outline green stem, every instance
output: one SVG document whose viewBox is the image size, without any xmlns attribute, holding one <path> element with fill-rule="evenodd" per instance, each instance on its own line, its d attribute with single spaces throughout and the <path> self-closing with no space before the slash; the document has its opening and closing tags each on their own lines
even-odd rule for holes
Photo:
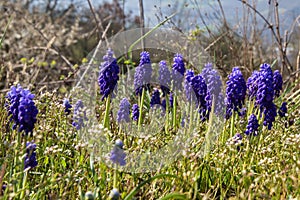
<svg viewBox="0 0 300 200">
<path fill-rule="evenodd" d="M 115 164 L 114 174 L 113 181 L 113 188 L 117 188 L 117 164 Z"/>
<path fill-rule="evenodd" d="M 142 116 L 143 106 L 145 94 L 145 88 L 142 89 L 142 94 L 140 104 L 139 110 L 140 108 L 139 112 L 138 127 L 138 131 L 139 131 L 141 126 L 142 120 Z"/>
<path fill-rule="evenodd" d="M 103 124 L 104 128 L 109 128 L 109 119 L 110 105 L 110 95 L 108 95 L 108 97 L 106 99 L 106 106 L 104 120 Z"/>
<path fill-rule="evenodd" d="M 176 125 L 176 108 L 177 110 L 176 102 L 177 104 L 176 100 L 176 96 L 174 94 L 173 101 L 173 110 L 172 115 L 173 113 L 172 124 L 174 128 Z"/>
<path fill-rule="evenodd" d="M 233 111 L 233 113 L 231 117 L 231 121 L 230 132 L 230 138 L 233 137 L 234 133 L 234 127 L 235 115 L 235 111 Z"/>
</svg>

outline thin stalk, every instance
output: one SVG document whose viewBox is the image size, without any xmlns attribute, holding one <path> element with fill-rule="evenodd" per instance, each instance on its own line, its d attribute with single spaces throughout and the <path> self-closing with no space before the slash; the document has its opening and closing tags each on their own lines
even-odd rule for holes
<svg viewBox="0 0 300 200">
<path fill-rule="evenodd" d="M 139 110 L 140 109 L 139 113 L 138 126 L 138 131 L 139 131 L 141 126 L 142 120 L 142 113 L 144 100 L 145 94 L 145 88 L 142 89 L 142 94 L 140 104 Z"/>
<path fill-rule="evenodd" d="M 177 104 L 176 106 L 177 100 L 176 102 L 177 99 L 175 95 L 174 94 L 173 101 L 173 110 L 172 115 L 173 113 L 172 124 L 174 128 L 176 125 L 176 116 Z"/>
<path fill-rule="evenodd" d="M 104 120 L 103 124 L 104 128 L 109 128 L 109 119 L 110 105 L 110 98 L 111 98 L 109 94 L 108 97 L 106 99 L 106 106 Z"/>
</svg>

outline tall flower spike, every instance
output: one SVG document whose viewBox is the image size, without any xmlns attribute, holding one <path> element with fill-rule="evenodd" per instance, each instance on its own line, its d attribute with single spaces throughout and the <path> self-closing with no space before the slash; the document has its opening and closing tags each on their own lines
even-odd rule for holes
<svg viewBox="0 0 300 200">
<path fill-rule="evenodd" d="M 239 68 L 235 67 L 236 68 L 233 68 L 232 72 L 228 77 L 229 80 L 226 82 L 227 86 L 226 91 L 226 103 L 227 105 L 226 118 L 228 118 L 232 115 L 232 111 L 236 111 L 239 112 L 239 111 L 243 106 L 243 105 L 245 98 L 247 88 L 246 83 L 242 74 Z"/>
<path fill-rule="evenodd" d="M 139 115 L 139 106 L 136 104 L 135 103 L 132 107 L 132 118 L 134 121 L 138 121 Z"/>
<path fill-rule="evenodd" d="M 37 120 L 36 117 L 38 113 L 38 109 L 37 109 L 33 100 L 34 96 L 35 95 L 31 94 L 29 90 L 25 89 L 23 89 L 19 84 L 16 89 L 16 86 L 12 86 L 6 97 L 9 101 L 9 104 L 7 105 L 8 109 L 8 114 L 12 116 L 11 117 L 10 120 L 14 120 L 14 124 L 13 126 L 14 130 L 18 125 L 19 127 L 18 131 L 20 132 L 24 131 L 27 136 L 28 133 L 32 133 L 35 124 Z"/>
<path fill-rule="evenodd" d="M 65 112 L 68 116 L 70 114 L 72 106 L 69 101 L 69 99 L 65 98 L 63 101 L 63 105 L 65 109 Z"/>
<path fill-rule="evenodd" d="M 167 66 L 166 61 L 162 60 L 163 61 L 160 61 L 159 65 L 160 69 L 159 67 L 159 74 L 158 72 L 159 76 L 158 79 L 161 89 L 162 90 L 164 95 L 170 93 L 171 79 L 171 74 Z"/>
<path fill-rule="evenodd" d="M 284 101 L 278 111 L 279 116 L 281 117 L 285 117 L 286 116 L 288 111 L 287 107 L 287 103 L 285 102 Z"/>
<path fill-rule="evenodd" d="M 224 111 L 224 106 L 225 102 L 224 100 L 224 96 L 222 92 L 222 83 L 221 78 L 217 70 L 213 69 L 213 67 L 212 63 L 206 63 L 202 71 L 201 76 L 204 78 L 207 85 L 207 88 L 209 92 L 211 101 L 212 101 L 211 104 L 214 103 L 214 113 L 217 114 L 222 114 L 222 111 Z"/>
<path fill-rule="evenodd" d="M 257 132 L 259 127 L 258 121 L 256 115 L 252 114 L 251 114 L 248 121 L 248 125 L 247 123 L 245 134 L 251 136 L 251 135 L 256 136 L 257 136 Z"/>
<path fill-rule="evenodd" d="M 36 157 L 36 151 L 35 153 L 36 148 L 36 144 L 32 142 L 27 142 L 26 145 L 26 154 L 24 162 L 24 169 L 31 168 L 33 168 L 37 166 L 38 164 Z"/>
<path fill-rule="evenodd" d="M 113 148 L 110 154 L 110 159 L 112 163 L 117 164 L 121 166 L 125 166 L 126 164 L 126 160 L 125 162 L 126 155 L 123 149 L 123 142 L 119 139 L 117 139 Z"/>
<path fill-rule="evenodd" d="M 117 115 L 117 122 L 121 123 L 122 122 L 130 122 L 130 108 L 131 106 L 128 100 L 126 99 L 128 98 L 123 98 L 120 103 L 119 109 Z"/>
<path fill-rule="evenodd" d="M 279 71 L 280 70 L 276 70 L 275 72 L 274 70 L 273 77 L 273 84 L 275 95 L 274 93 L 275 97 L 279 97 L 280 93 L 281 89 L 282 91 L 282 86 L 283 82 L 282 77 Z"/>
<path fill-rule="evenodd" d="M 150 106 L 152 109 L 155 105 L 159 104 L 160 106 L 161 102 L 159 89 L 158 91 L 157 89 L 153 92 L 150 102 Z"/>
<path fill-rule="evenodd" d="M 185 76 L 184 87 L 185 91 L 187 100 L 190 102 L 191 101 L 195 101 L 196 99 L 195 95 L 193 91 L 192 84 L 192 80 L 194 76 L 194 71 L 190 69 L 188 70 L 187 71 Z"/>
<path fill-rule="evenodd" d="M 175 54 L 174 58 L 173 59 L 172 73 L 173 87 L 174 90 L 181 90 L 182 88 L 182 84 L 184 77 L 185 70 L 185 66 L 183 58 L 181 54 Z"/>
<path fill-rule="evenodd" d="M 107 53 L 103 58 L 104 62 L 101 64 L 100 69 L 98 80 L 98 83 L 100 87 L 100 93 L 102 96 L 101 100 L 103 100 L 108 97 L 108 95 L 112 93 L 117 84 L 117 82 L 119 79 L 119 66 L 118 66 L 116 58 L 113 57 L 113 52 L 110 48 L 109 50 L 108 48 Z"/>
<path fill-rule="evenodd" d="M 73 118 L 73 122 L 72 125 L 78 130 L 79 130 L 86 125 L 85 124 L 84 122 L 88 120 L 87 115 L 86 117 L 86 113 L 83 102 L 80 100 L 78 100 L 75 105 Z"/>
<path fill-rule="evenodd" d="M 150 54 L 147 52 L 145 51 L 140 54 L 140 62 L 138 67 L 136 67 L 134 77 L 134 86 L 136 95 L 141 95 L 142 93 L 143 88 L 146 89 L 148 89 L 151 81 L 152 70 L 150 58 Z"/>
<path fill-rule="evenodd" d="M 260 75 L 260 74 L 257 70 L 253 71 L 252 75 L 247 79 L 247 83 L 248 95 L 250 99 L 256 98 L 255 97 L 257 94 L 258 87 L 258 83 Z"/>
</svg>

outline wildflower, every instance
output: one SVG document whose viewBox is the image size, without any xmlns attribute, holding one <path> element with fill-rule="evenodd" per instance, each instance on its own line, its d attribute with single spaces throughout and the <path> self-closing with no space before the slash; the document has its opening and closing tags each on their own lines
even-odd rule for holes
<svg viewBox="0 0 300 200">
<path fill-rule="evenodd" d="M 236 68 L 233 68 L 232 73 L 228 76 L 229 80 L 226 82 L 227 86 L 226 91 L 226 101 L 227 107 L 226 114 L 226 118 L 228 118 L 232 115 L 232 111 L 237 111 L 239 114 L 239 111 L 242 107 L 245 99 L 246 91 L 247 90 L 246 83 L 242 74 L 238 67 L 234 67 Z"/>
<path fill-rule="evenodd" d="M 269 131 L 270 130 L 277 114 L 275 104 L 273 103 L 274 95 L 273 77 L 273 73 L 271 68 L 269 64 L 263 63 L 260 67 L 260 75 L 258 83 L 258 87 L 256 97 L 256 103 L 260 108 L 261 112 L 264 113 L 264 120 L 263 124 L 264 126 L 268 126 Z"/>
<path fill-rule="evenodd" d="M 159 89 L 158 91 L 157 89 L 153 92 L 150 102 L 151 109 L 152 108 L 156 105 L 159 104 L 160 106 L 161 102 Z"/>
<path fill-rule="evenodd" d="M 137 121 L 139 117 L 139 106 L 136 104 L 135 103 L 132 107 L 132 119 L 135 121 Z"/>
<path fill-rule="evenodd" d="M 38 164 L 36 157 L 36 151 L 35 153 L 36 148 L 36 144 L 32 142 L 27 142 L 26 145 L 26 154 L 24 164 L 24 169 L 31 168 L 33 168 L 37 166 Z"/>
<path fill-rule="evenodd" d="M 159 73 L 158 71 L 159 75 L 158 80 L 162 91 L 164 95 L 167 94 L 169 94 L 170 90 L 171 80 L 171 75 L 166 63 L 167 62 L 163 60 L 161 61 L 160 61 L 159 65 L 160 69 L 159 67 Z"/>
<path fill-rule="evenodd" d="M 260 74 L 256 69 L 252 74 L 247 80 L 247 84 L 248 94 L 249 98 L 252 99 L 255 97 L 256 97 L 257 92 L 258 88 L 258 82 Z"/>
<path fill-rule="evenodd" d="M 187 100 L 190 101 L 194 100 L 195 102 L 195 98 L 192 86 L 192 80 L 194 76 L 194 71 L 192 70 L 187 70 L 185 77 L 184 86 L 185 91 Z"/>
<path fill-rule="evenodd" d="M 88 120 L 86 116 L 86 112 L 84 108 L 83 102 L 80 100 L 78 100 L 75 105 L 73 118 L 73 122 L 72 125 L 78 130 L 79 130 L 83 127 L 85 126 L 84 121 L 87 121 Z"/>
<path fill-rule="evenodd" d="M 125 162 L 126 155 L 123 149 L 123 142 L 119 139 L 117 140 L 116 140 L 115 144 L 111 152 L 110 156 L 110 160 L 115 164 L 120 164 L 118 165 L 122 166 L 126 165 L 126 160 Z"/>
<path fill-rule="evenodd" d="M 113 188 L 110 193 L 109 198 L 112 200 L 118 200 L 120 196 L 120 194 L 118 190 L 119 189 Z"/>
<path fill-rule="evenodd" d="M 173 95 L 174 94 L 170 93 L 169 100 L 169 107 L 172 108 L 173 106 Z M 161 104 L 166 111 L 166 99 L 163 99 Z"/>
<path fill-rule="evenodd" d="M 201 75 L 204 79 L 207 85 L 207 88 L 209 93 L 211 97 L 210 98 L 211 102 L 212 100 L 214 101 L 210 103 L 212 104 L 213 102 L 215 106 L 214 109 L 214 113 L 219 114 L 221 114 L 223 110 L 224 106 L 224 96 L 222 92 L 222 82 L 220 76 L 217 71 L 218 70 L 213 69 L 212 64 L 213 63 L 207 63 L 202 71 Z"/>
<path fill-rule="evenodd" d="M 65 108 L 65 112 L 68 116 L 70 114 L 71 110 L 69 110 L 73 107 L 72 106 L 69 101 L 69 99 L 65 98 L 63 101 L 63 105 Z"/>
<path fill-rule="evenodd" d="M 287 107 L 287 103 L 285 102 L 284 101 L 278 111 L 278 113 L 280 117 L 285 117 L 287 114 L 287 110 L 288 112 Z"/>
<path fill-rule="evenodd" d="M 128 100 L 126 99 L 128 98 L 123 98 L 120 103 L 119 109 L 117 115 L 117 120 L 120 124 L 122 121 L 126 122 L 130 122 L 130 106 L 131 106 Z"/>
<path fill-rule="evenodd" d="M 5 185 L 4 183 L 2 186 L 2 194 L 6 192 L 5 191 L 7 187 L 6 183 Z"/>
<path fill-rule="evenodd" d="M 279 71 L 280 70 L 276 70 L 275 72 L 274 70 L 273 77 L 273 84 L 275 95 L 275 97 L 279 97 L 280 93 L 280 92 L 282 89 L 282 83 L 283 85 L 282 77 Z"/>
<path fill-rule="evenodd" d="M 185 66 L 183 58 L 181 54 L 175 54 L 174 58 L 173 59 L 172 74 L 173 86 L 174 90 L 181 90 L 182 88 L 182 84 L 184 76 L 185 70 Z"/>
<path fill-rule="evenodd" d="M 151 80 L 152 70 L 151 66 L 150 55 L 148 52 L 145 51 L 140 54 L 140 62 L 138 67 L 136 67 L 134 77 L 134 86 L 136 95 L 141 95 L 142 93 L 143 88 L 146 89 L 150 88 L 149 87 L 149 84 Z"/>
<path fill-rule="evenodd" d="M 251 114 L 248 121 L 248 125 L 247 123 L 245 134 L 248 135 L 252 135 L 256 136 L 257 134 L 257 133 L 259 126 L 258 121 L 256 115 L 252 114 Z"/>
<path fill-rule="evenodd" d="M 117 84 L 117 82 L 119 79 L 119 66 L 118 66 L 116 58 L 113 57 L 113 52 L 110 48 L 109 50 L 108 48 L 107 53 L 103 58 L 104 61 L 100 67 L 100 71 L 98 79 L 98 83 L 100 87 L 100 94 L 103 95 L 101 99 L 102 101 L 103 99 L 108 97 L 108 95 L 112 93 L 114 89 Z"/>
<path fill-rule="evenodd" d="M 33 100 L 33 99 L 35 95 L 30 93 L 30 91 L 26 89 L 23 89 L 20 85 L 16 86 L 18 87 L 12 86 L 10 91 L 8 92 L 6 97 L 9 101 L 9 104 L 7 104 L 8 110 L 8 115 L 12 115 L 11 116 L 10 120 L 14 120 L 14 122 L 13 129 L 15 129 L 18 125 L 19 127 L 18 132 L 24 131 L 27 136 L 28 133 L 32 133 L 34 126 L 35 122 L 37 121 L 36 117 L 38 113 L 38 109 L 37 109 Z"/>
</svg>

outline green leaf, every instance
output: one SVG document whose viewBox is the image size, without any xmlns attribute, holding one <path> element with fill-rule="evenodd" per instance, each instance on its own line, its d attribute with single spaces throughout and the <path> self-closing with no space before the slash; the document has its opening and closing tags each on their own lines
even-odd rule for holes
<svg viewBox="0 0 300 200">
<path fill-rule="evenodd" d="M 183 200 L 188 199 L 186 195 L 184 194 L 179 193 L 175 192 L 173 193 L 167 194 L 167 195 L 159 199 L 160 200 L 176 199 L 185 199 Z"/>
</svg>

